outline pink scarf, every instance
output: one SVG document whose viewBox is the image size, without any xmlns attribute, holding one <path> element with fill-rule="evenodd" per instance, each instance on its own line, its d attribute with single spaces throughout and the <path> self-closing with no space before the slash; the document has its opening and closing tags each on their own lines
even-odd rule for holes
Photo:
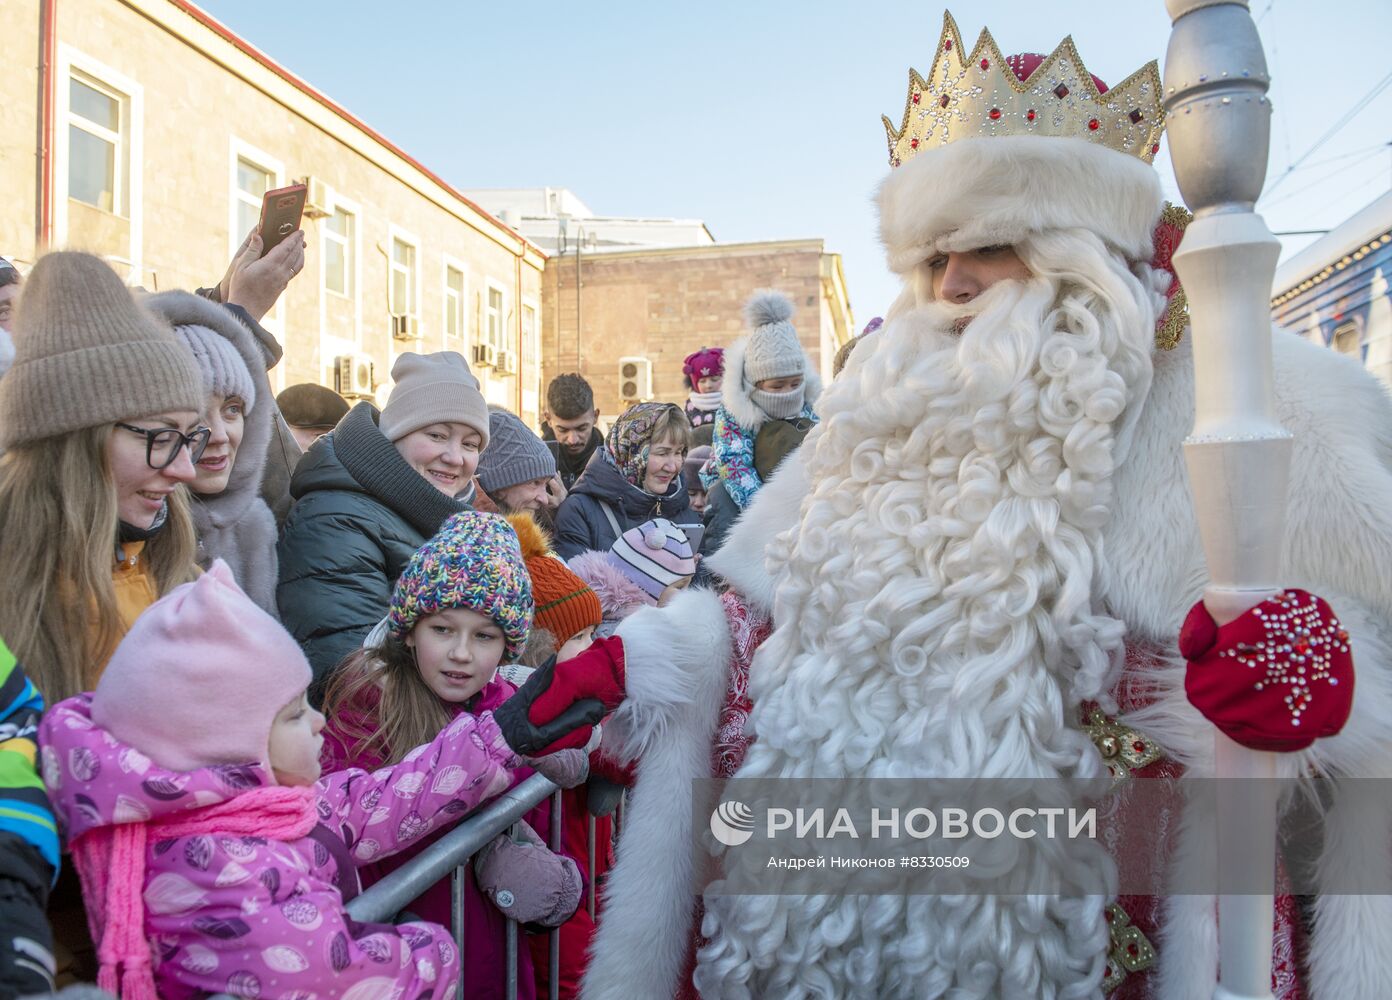
<svg viewBox="0 0 1392 1000">
<path fill-rule="evenodd" d="M 160 822 L 123 824 L 93 829 L 71 845 L 71 851 L 82 885 L 89 923 L 100 964 L 98 986 L 123 1000 L 158 1000 L 153 977 L 151 949 L 145 933 L 145 916 L 143 900 L 147 847 L 150 840 L 218 833 L 290 841 L 307 836 L 318 822 L 316 789 L 277 786 L 247 790 L 229 801 L 197 810 L 179 818 Z"/>
</svg>

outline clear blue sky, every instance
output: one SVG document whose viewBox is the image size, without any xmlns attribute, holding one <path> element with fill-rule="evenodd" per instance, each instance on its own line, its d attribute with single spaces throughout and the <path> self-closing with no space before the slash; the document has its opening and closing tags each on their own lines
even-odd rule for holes
<svg viewBox="0 0 1392 1000">
<path fill-rule="evenodd" d="M 922 3 L 789 0 L 522 2 L 203 0 L 203 8 L 461 188 L 568 186 L 598 213 L 703 218 L 717 239 L 726 241 L 818 237 L 842 255 L 858 323 L 882 311 L 898 290 L 876 243 L 872 191 L 889 167 L 880 114 L 901 115 L 910 65 L 926 73 L 940 28 L 940 8 Z M 1392 17 L 1384 0 L 1252 0 L 1272 71 L 1274 111 L 1268 185 L 1391 70 Z M 1153 57 L 1163 61 L 1169 26 L 1162 1 L 973 0 L 952 10 L 968 39 L 988 25 L 1004 51 L 1049 51 L 1070 32 L 1092 73 L 1115 83 Z M 1330 229 L 1392 186 L 1392 92 L 1389 87 L 1258 206 L 1273 230 Z M 1177 198 L 1165 147 L 1156 162 L 1171 198 Z M 1288 253 L 1313 239 L 1287 239 Z"/>
</svg>

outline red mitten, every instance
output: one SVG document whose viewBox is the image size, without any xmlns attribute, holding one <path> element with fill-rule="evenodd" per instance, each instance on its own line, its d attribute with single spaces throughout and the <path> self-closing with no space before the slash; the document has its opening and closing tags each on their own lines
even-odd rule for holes
<svg viewBox="0 0 1392 1000">
<path fill-rule="evenodd" d="M 571 659 L 556 665 L 550 683 L 532 702 L 528 712 L 529 719 L 536 725 L 543 725 L 572 705 L 586 699 L 596 699 L 602 703 L 606 711 L 613 711 L 625 698 L 625 672 L 623 642 L 618 636 L 597 640 L 584 651 Z"/>
<path fill-rule="evenodd" d="M 1219 628 L 1201 601 L 1190 610 L 1179 635 L 1179 650 L 1188 662 L 1184 686 L 1190 702 L 1235 742 L 1253 749 L 1288 752 L 1304 749 L 1320 738 L 1339 733 L 1350 713 L 1355 680 L 1349 638 L 1326 601 L 1303 590 L 1285 590 Z"/>
</svg>

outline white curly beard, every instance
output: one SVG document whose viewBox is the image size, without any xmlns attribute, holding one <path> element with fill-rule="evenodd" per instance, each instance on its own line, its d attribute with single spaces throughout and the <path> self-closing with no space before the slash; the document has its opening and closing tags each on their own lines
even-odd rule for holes
<svg viewBox="0 0 1392 1000">
<path fill-rule="evenodd" d="M 900 316 L 862 345 L 818 406 L 823 419 L 802 447 L 813 492 L 802 506 L 800 525 L 771 542 L 766 554 L 778 584 L 774 620 L 781 625 L 757 654 L 751 670 L 755 740 L 736 778 L 1097 778 L 1103 767 L 1087 737 L 1072 724 L 1073 705 L 1108 691 L 1123 648 L 1124 626 L 1100 608 L 1101 530 L 1108 516 L 1118 438 L 1135 418 L 1149 385 L 1151 340 L 1161 299 L 1149 268 L 1135 276 L 1089 233 L 1049 233 L 1017 248 L 1035 278 L 996 285 L 966 308 L 927 303 Z M 1098 886 L 1115 884 L 1108 860 L 1093 853 L 1086 878 L 1060 861 L 1058 842 L 1018 841 L 1019 866 L 1058 890 L 1036 895 L 879 896 L 723 896 L 710 892 L 695 983 L 704 998 L 1085 997 L 1099 994 L 1109 936 Z M 953 325 L 967 313 L 975 317 L 957 338 Z"/>
</svg>

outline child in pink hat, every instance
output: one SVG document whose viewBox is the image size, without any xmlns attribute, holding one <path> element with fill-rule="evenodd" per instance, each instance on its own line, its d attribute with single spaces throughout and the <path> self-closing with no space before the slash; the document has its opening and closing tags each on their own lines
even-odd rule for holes
<svg viewBox="0 0 1392 1000">
<path fill-rule="evenodd" d="M 145 611 L 121 643 L 95 691 L 60 702 L 43 720 L 41 734 L 43 775 L 80 877 L 101 968 L 98 985 L 126 1000 L 180 1000 L 219 992 L 239 996 L 334 996 L 347 1000 L 397 996 L 437 999 L 455 995 L 460 960 L 449 930 L 432 924 L 362 925 L 349 919 L 343 904 L 358 892 L 357 866 L 405 848 L 510 786 L 509 770 L 522 764 L 489 712 L 459 716 L 426 747 L 393 766 L 374 771 L 348 770 L 320 778 L 323 717 L 305 701 L 312 672 L 298 645 L 283 628 L 241 592 L 220 560 L 202 578 L 177 588 Z"/>
</svg>

